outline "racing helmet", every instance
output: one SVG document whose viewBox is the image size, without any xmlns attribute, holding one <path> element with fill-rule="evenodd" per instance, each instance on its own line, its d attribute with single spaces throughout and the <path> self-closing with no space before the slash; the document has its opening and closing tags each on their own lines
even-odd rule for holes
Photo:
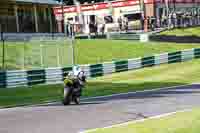
<svg viewBox="0 0 200 133">
<path fill-rule="evenodd" d="M 73 72 L 75 76 L 79 76 L 77 75 L 82 71 L 81 67 L 77 66 L 73 66 Z"/>
<path fill-rule="evenodd" d="M 71 71 L 70 71 L 67 76 L 71 78 L 75 77 L 74 76 L 74 73 Z"/>
</svg>

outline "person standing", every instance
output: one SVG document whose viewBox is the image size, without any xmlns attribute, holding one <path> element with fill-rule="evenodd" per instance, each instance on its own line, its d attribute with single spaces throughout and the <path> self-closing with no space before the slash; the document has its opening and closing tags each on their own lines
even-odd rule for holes
<svg viewBox="0 0 200 133">
<path fill-rule="evenodd" d="M 128 32 L 128 24 L 129 26 L 128 22 L 128 18 L 126 17 L 124 17 L 124 27 L 126 32 Z"/>
<path fill-rule="evenodd" d="M 182 28 L 183 27 L 187 27 L 185 26 L 186 24 L 186 13 L 184 12 L 182 16 L 183 22 Z"/>
<path fill-rule="evenodd" d="M 174 11 L 172 15 L 173 23 L 173 28 L 177 27 L 177 16 L 175 12 Z"/>
<path fill-rule="evenodd" d="M 168 29 L 171 29 L 172 27 L 172 13 L 169 13 L 168 20 Z"/>
<path fill-rule="evenodd" d="M 89 23 L 89 34 L 90 36 L 93 31 L 93 25 L 91 21 Z"/>
<path fill-rule="evenodd" d="M 122 29 L 122 20 L 121 15 L 118 19 L 119 30 L 121 33 Z"/>
<path fill-rule="evenodd" d="M 156 27 L 155 24 L 156 21 L 154 17 L 152 16 L 150 17 L 150 21 L 151 25 L 150 23 L 151 27 L 151 30 L 154 31 Z"/>
<path fill-rule="evenodd" d="M 149 16 L 147 16 L 147 21 L 148 29 L 152 28 L 151 27 L 151 20 Z"/>
<path fill-rule="evenodd" d="M 165 14 L 163 17 L 164 22 L 163 20 L 164 24 L 164 26 L 165 28 L 168 24 L 168 18 Z"/>
<path fill-rule="evenodd" d="M 68 20 L 66 23 L 66 24 L 65 28 L 67 37 L 69 37 L 70 33 L 70 26 L 69 28 L 70 24 Z"/>
<path fill-rule="evenodd" d="M 98 23 L 96 21 L 94 24 L 94 30 L 96 37 L 98 34 Z"/>
<path fill-rule="evenodd" d="M 144 28 L 144 18 L 145 20 L 144 15 L 141 15 L 140 21 L 141 23 L 141 29 L 143 32 Z"/>
<path fill-rule="evenodd" d="M 181 19 L 182 19 L 180 14 L 177 14 L 177 18 L 176 16 L 177 20 L 177 27 L 180 28 L 181 26 Z"/>
<path fill-rule="evenodd" d="M 104 35 L 105 27 L 105 20 L 104 22 L 103 20 L 101 29 L 102 35 Z"/>
</svg>

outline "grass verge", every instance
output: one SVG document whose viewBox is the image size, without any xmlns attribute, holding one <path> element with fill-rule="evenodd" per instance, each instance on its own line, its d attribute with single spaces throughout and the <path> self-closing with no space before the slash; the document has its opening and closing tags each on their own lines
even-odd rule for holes
<svg viewBox="0 0 200 133">
<path fill-rule="evenodd" d="M 150 68 L 139 69 L 137 70 L 119 73 L 114 74 L 89 80 L 87 85 L 84 91 L 83 97 L 101 96 L 106 95 L 121 93 L 143 90 L 153 89 L 163 87 L 175 86 L 180 85 L 184 85 L 196 82 L 200 82 L 200 60 L 193 60 L 187 62 L 163 65 Z M 63 85 L 42 85 L 40 86 L 25 87 L 5 89 L 0 89 L 0 107 L 7 106 L 13 106 L 27 103 L 30 104 L 40 103 L 46 101 L 61 100 L 62 95 L 62 91 Z"/>
<path fill-rule="evenodd" d="M 177 45 L 176 43 L 172 43 L 160 42 L 161 43 L 155 42 L 150 42 L 144 43 L 136 41 L 124 40 L 77 40 L 76 43 L 76 52 L 75 50 L 76 56 L 76 63 L 79 64 L 89 64 L 102 63 L 102 62 L 118 60 L 122 59 L 135 58 L 139 57 L 150 56 L 154 54 L 158 54 L 166 52 L 172 52 L 185 49 L 197 48 L 200 47 L 199 45 L 193 44 L 181 44 Z"/>
<path fill-rule="evenodd" d="M 127 125 L 113 127 L 113 128 L 102 129 L 98 129 L 95 131 L 89 131 L 86 133 L 134 133 L 132 132 L 137 133 L 199 133 L 200 129 L 200 108 L 196 108 L 198 109 L 193 109 L 192 111 L 177 113 L 170 116 L 165 117 L 157 119 L 150 119 L 142 122 L 134 123 L 134 122 Z"/>
</svg>

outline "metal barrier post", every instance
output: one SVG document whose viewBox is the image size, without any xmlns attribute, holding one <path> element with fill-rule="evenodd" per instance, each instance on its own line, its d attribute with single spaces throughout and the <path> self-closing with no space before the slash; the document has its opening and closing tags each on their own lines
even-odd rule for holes
<svg viewBox="0 0 200 133">
<path fill-rule="evenodd" d="M 2 67 L 4 71 L 5 68 L 5 42 L 3 34 L 3 32 L 1 32 L 1 39 L 3 47 L 2 50 Z"/>
<path fill-rule="evenodd" d="M 74 67 L 75 64 L 75 37 L 73 35 L 71 39 L 72 51 L 72 63 Z"/>
<path fill-rule="evenodd" d="M 23 70 L 25 70 L 26 64 L 26 53 L 25 55 L 26 47 L 26 40 L 24 38 L 23 49 Z"/>
<path fill-rule="evenodd" d="M 41 66 L 43 69 L 44 65 L 44 61 L 43 58 L 44 60 L 43 53 L 43 46 L 44 45 L 40 44 L 40 56 Z"/>
<path fill-rule="evenodd" d="M 59 52 L 60 54 L 59 46 L 60 48 L 59 44 L 60 43 L 56 44 L 57 48 L 57 67 L 60 67 L 60 55 Z"/>
</svg>

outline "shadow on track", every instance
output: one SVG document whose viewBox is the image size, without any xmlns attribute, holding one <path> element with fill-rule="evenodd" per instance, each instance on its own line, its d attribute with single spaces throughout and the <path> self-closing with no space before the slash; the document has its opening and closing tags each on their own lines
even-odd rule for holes
<svg viewBox="0 0 200 133">
<path fill-rule="evenodd" d="M 136 92 L 126 94 L 116 95 L 106 97 L 92 98 L 88 100 L 83 100 L 86 101 L 106 101 L 115 100 L 132 99 L 139 99 L 152 98 L 169 97 L 175 95 L 182 95 L 194 93 L 200 93 L 200 84 L 196 84 L 194 85 L 187 85 L 179 87 L 174 87 L 166 89 L 154 91 L 138 92 L 134 93 Z M 118 88 L 122 87 L 123 90 L 123 88 L 122 86 L 137 87 L 137 85 L 135 86 L 131 86 L 131 84 L 123 84 L 115 83 L 111 85 L 113 87 L 114 85 L 114 88 Z M 174 86 L 185 85 L 183 84 L 177 83 L 173 82 L 175 83 L 166 83 L 166 86 L 170 86 L 168 85 Z M 159 82 L 158 84 L 152 83 L 153 82 L 149 83 L 149 86 L 155 86 L 154 88 L 160 88 L 156 86 L 159 86 Z M 148 86 L 148 83 L 145 83 L 145 86 Z M 142 85 L 140 84 L 139 86 L 141 87 Z M 164 84 L 162 83 L 161 83 L 162 85 Z M 104 86 L 106 86 L 105 83 Z M 110 85 L 108 84 L 107 84 L 108 86 Z"/>
<path fill-rule="evenodd" d="M 102 104 L 106 102 L 98 101 L 91 102 L 93 101 L 90 102 L 88 100 L 87 102 L 82 101 L 81 103 L 77 105 L 74 103 L 73 103 L 67 106 L 79 106 L 92 105 Z M 64 106 L 61 102 L 53 102 L 55 103 L 50 103 L 38 105 L 33 106 L 36 107 L 54 107 L 59 106 L 57 107 Z"/>
<path fill-rule="evenodd" d="M 90 96 L 102 96 L 114 94 L 119 93 L 133 92 L 143 90 L 148 90 L 152 89 L 173 86 L 186 85 L 188 86 L 184 87 L 179 87 L 175 89 L 166 89 L 161 91 L 147 92 L 126 94 L 124 95 L 119 95 L 110 97 L 98 98 L 93 98 L 89 100 L 81 100 L 81 105 L 78 106 L 82 106 L 90 104 L 102 104 L 102 100 L 104 102 L 112 100 L 129 99 L 143 99 L 165 97 L 173 96 L 174 94 L 178 94 L 183 95 L 191 93 L 199 93 L 200 84 L 198 85 L 188 85 L 186 83 L 176 82 L 148 82 L 134 83 L 134 81 L 130 83 L 122 82 L 104 82 L 100 81 L 102 82 L 88 82 L 88 83 L 85 89 L 84 87 L 83 94 L 83 98 L 86 98 Z M 40 101 L 41 104 L 36 106 L 44 105 L 47 106 L 64 106 L 61 104 L 62 92 L 62 85 L 60 85 L 53 89 L 48 89 L 48 85 L 46 88 L 44 85 L 42 89 L 38 89 L 37 87 L 24 89 L 21 92 L 20 88 L 15 91 L 11 90 L 7 92 L 0 95 L 0 106 L 5 106 L 5 101 L 8 101 L 7 102 L 6 106 L 13 105 L 17 106 L 26 103 L 38 103 L 35 101 Z M 53 101 L 60 101 L 58 102 L 47 103 L 46 101 Z M 26 106 L 27 106 L 32 104 L 26 104 Z M 18 95 L 15 94 L 17 93 Z"/>
<path fill-rule="evenodd" d="M 127 93 L 117 95 L 113 95 L 109 96 L 85 99 L 82 99 L 80 105 L 72 104 L 68 106 L 82 106 L 103 104 L 109 102 L 109 101 L 118 100 L 138 99 L 146 99 L 170 97 L 174 95 L 181 95 L 192 94 L 196 94 L 194 93 L 200 94 L 200 84 L 196 84 L 194 85 L 187 85 L 179 87 L 173 87 L 171 88 L 154 91 L 138 92 L 133 92 L 126 94 Z M 136 87 L 138 86 L 134 84 L 134 86 L 130 84 L 120 83 L 95 83 L 97 87 L 98 86 L 107 87 L 111 86 L 115 88 L 115 89 L 119 89 L 119 88 L 123 89 L 123 86 L 130 87 Z M 38 106 L 44 106 L 42 107 L 49 106 L 62 106 L 64 105 L 60 102 L 55 102 L 57 103 L 51 103 L 40 105 Z M 150 84 L 145 83 L 145 87 L 147 85 L 152 86 L 153 83 L 154 85 L 155 86 L 159 86 L 160 84 L 161 83 L 156 84 L 151 82 Z M 169 85 L 168 86 L 173 84 L 174 85 L 179 86 L 177 85 L 182 85 L 184 84 L 177 83 L 173 82 L 175 83 L 165 83 Z M 95 91 L 96 90 L 92 90 L 90 91 Z M 138 85 L 141 86 L 141 85 L 142 84 Z M 154 87 L 157 88 L 159 88 L 158 87 Z M 93 92 L 89 92 L 91 93 Z M 90 84 L 91 86 L 91 83 Z M 163 86 L 163 83 L 162 84 Z"/>
</svg>

